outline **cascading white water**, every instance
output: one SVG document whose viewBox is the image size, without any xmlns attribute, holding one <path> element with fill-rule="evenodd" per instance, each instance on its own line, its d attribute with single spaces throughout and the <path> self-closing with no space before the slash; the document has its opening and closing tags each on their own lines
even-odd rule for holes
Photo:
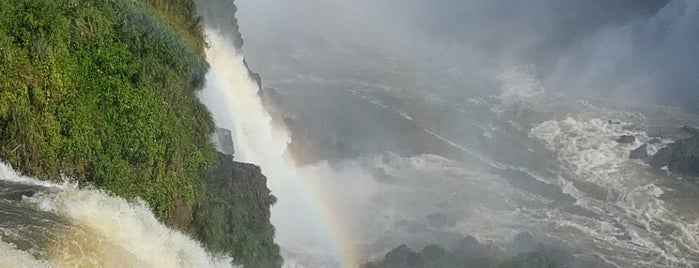
<svg viewBox="0 0 699 268">
<path fill-rule="evenodd" d="M 319 202 L 312 192 L 308 189 L 308 185 L 316 176 L 296 167 L 294 161 L 286 150 L 291 138 L 285 127 L 276 124 L 258 94 L 259 88 L 257 83 L 250 78 L 243 56 L 238 53 L 231 40 L 221 33 L 208 29 L 206 31 L 210 47 L 205 52 L 211 67 L 206 77 L 207 84 L 199 97 L 212 113 L 217 126 L 231 130 L 233 134 L 236 160 L 258 164 L 268 179 L 268 186 L 279 201 L 273 206 L 271 220 L 276 230 L 275 240 L 281 247 L 283 251 L 297 251 L 326 256 L 333 254 L 332 230 L 328 230 L 328 223 L 324 223 L 317 206 Z M 285 257 L 288 267 L 291 258 L 287 255 Z"/>
<path fill-rule="evenodd" d="M 170 229 L 159 222 L 144 202 L 130 202 L 98 190 L 80 189 L 74 183 L 54 184 L 20 176 L 7 165 L 0 163 L 0 182 L 28 187 L 37 191 L 32 197 L 24 196 L 19 200 L 1 200 L 0 212 L 14 215 L 21 214 L 33 221 L 22 224 L 9 224 L 4 220 L 0 227 L 0 237 L 3 241 L 14 240 L 12 236 L 30 229 L 30 235 L 42 238 L 41 241 L 32 241 L 32 250 L 21 250 L 9 242 L 0 242 L 0 267 L 230 267 L 230 258 L 213 256 L 205 251 L 200 244 L 179 231 Z M 17 203 L 15 207 L 22 206 L 24 210 L 3 210 L 11 203 Z M 41 215 L 52 215 L 51 219 L 42 218 Z"/>
</svg>

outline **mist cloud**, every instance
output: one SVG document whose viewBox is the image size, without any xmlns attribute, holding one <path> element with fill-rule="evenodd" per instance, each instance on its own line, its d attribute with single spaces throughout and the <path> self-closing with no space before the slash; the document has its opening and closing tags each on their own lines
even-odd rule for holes
<svg viewBox="0 0 699 268">
<path fill-rule="evenodd" d="M 540 79 L 549 91 L 559 91 L 599 98 L 614 98 L 646 103 L 679 105 L 696 110 L 699 82 L 694 71 L 699 63 L 699 3 L 685 0 L 625 0 L 621 1 L 583 0 L 541 0 L 525 1 L 507 0 L 487 1 L 483 0 L 403 1 L 390 0 L 366 1 L 263 0 L 259 1 L 238 0 L 243 34 L 254 43 L 248 49 L 254 58 L 255 50 L 271 44 L 288 50 L 290 43 L 305 44 L 300 48 L 320 53 L 338 48 L 327 43 L 357 44 L 373 48 L 379 56 L 408 58 L 416 69 L 429 69 L 434 67 L 430 61 L 443 65 L 443 69 L 460 69 L 468 79 L 480 69 L 514 65 L 523 68 Z M 260 69 L 274 63 L 259 63 Z"/>
</svg>

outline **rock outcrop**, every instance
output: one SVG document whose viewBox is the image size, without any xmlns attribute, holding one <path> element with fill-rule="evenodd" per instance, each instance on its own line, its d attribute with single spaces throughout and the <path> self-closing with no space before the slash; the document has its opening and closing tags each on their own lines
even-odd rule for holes
<svg viewBox="0 0 699 268">
<path fill-rule="evenodd" d="M 679 140 L 665 148 L 671 152 L 669 152 L 670 156 L 669 162 L 667 166 L 670 171 L 695 176 L 699 176 L 699 136 L 696 135 L 689 138 Z"/>
<path fill-rule="evenodd" d="M 645 160 L 649 158 L 650 156 L 648 153 L 648 144 L 644 144 L 640 146 L 632 151 L 631 152 L 629 157 L 632 159 L 636 159 Z"/>
<path fill-rule="evenodd" d="M 266 180 L 259 167 L 252 164 L 234 162 L 232 156 L 218 152 L 217 157 L 218 163 L 212 175 L 203 182 L 203 197 L 194 208 L 192 227 L 193 231 L 208 248 L 214 251 L 229 254 L 234 258 L 234 262 L 245 267 L 281 267 L 282 259 L 279 254 L 279 248 L 274 242 L 274 228 L 270 222 L 270 206 L 275 203 L 276 199 L 267 187 Z"/>
<path fill-rule="evenodd" d="M 618 143 L 622 143 L 626 144 L 635 142 L 636 141 L 636 137 L 632 135 L 622 135 L 616 140 Z"/>
<path fill-rule="evenodd" d="M 668 144 L 653 155 L 649 156 L 646 151 L 648 144 L 645 144 L 631 152 L 630 158 L 635 159 L 641 159 L 653 167 L 658 168 L 666 167 L 669 171 L 692 176 L 699 176 L 699 129 L 693 127 L 685 126 L 682 129 L 690 136 L 679 139 L 672 143 Z"/>
<path fill-rule="evenodd" d="M 233 156 L 235 151 L 234 146 L 231 130 L 226 129 L 217 127 L 216 126 L 212 139 L 216 148 L 216 150 L 224 154 Z"/>
<path fill-rule="evenodd" d="M 602 260 L 583 260 L 577 258 L 567 250 L 539 242 L 530 233 L 521 233 L 515 239 L 508 252 L 504 251 L 493 245 L 480 243 L 477 239 L 471 236 L 464 237 L 455 244 L 451 250 L 446 250 L 441 246 L 433 244 L 427 246 L 419 252 L 415 252 L 404 244 L 388 252 L 382 260 L 365 264 L 360 267 L 364 268 L 398 268 L 409 267 L 413 268 L 434 267 L 440 268 L 455 267 L 492 267 L 503 268 L 526 267 L 544 267 L 548 268 L 565 267 L 608 267 Z"/>
</svg>

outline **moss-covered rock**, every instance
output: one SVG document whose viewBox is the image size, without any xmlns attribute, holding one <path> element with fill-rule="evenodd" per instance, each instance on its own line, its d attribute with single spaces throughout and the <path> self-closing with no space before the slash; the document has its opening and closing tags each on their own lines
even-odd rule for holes
<svg viewBox="0 0 699 268">
<path fill-rule="evenodd" d="M 236 263 L 248 267 L 281 267 L 282 261 L 279 252 L 279 247 L 273 242 L 274 228 L 270 223 L 270 207 L 276 200 L 266 185 L 266 179 L 258 166 L 233 161 L 233 156 L 217 153 L 217 165 L 212 175 L 205 178 L 201 202 L 196 205 L 192 227 L 195 233 L 210 250 L 230 254 Z"/>
</svg>

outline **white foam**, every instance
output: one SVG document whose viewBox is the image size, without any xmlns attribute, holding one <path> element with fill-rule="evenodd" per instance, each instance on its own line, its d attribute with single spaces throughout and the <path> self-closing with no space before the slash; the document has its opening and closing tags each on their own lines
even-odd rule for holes
<svg viewBox="0 0 699 268">
<path fill-rule="evenodd" d="M 78 248 L 84 256 L 75 256 L 74 251 L 58 249 L 62 252 L 53 261 L 59 264 L 76 263 L 97 263 L 108 266 L 113 265 L 113 261 L 143 265 L 150 267 L 230 267 L 230 259 L 221 257 L 215 257 L 206 252 L 200 244 L 178 231 L 170 229 L 159 223 L 145 203 L 141 202 L 128 202 L 123 199 L 111 196 L 103 192 L 95 190 L 82 190 L 75 188 L 65 188 L 61 190 L 38 194 L 33 197 L 25 198 L 27 202 L 34 203 L 40 208 L 70 219 L 81 231 L 66 234 L 66 239 L 74 238 Z M 108 256 L 120 251 L 124 252 L 123 256 L 128 258 L 115 260 L 113 256 Z M 93 237 L 83 237 L 75 239 L 74 235 L 82 235 L 85 231 Z M 98 248 L 93 248 L 93 240 L 100 240 Z"/>
<path fill-rule="evenodd" d="M 20 176 L 7 165 L 0 163 L 0 180 L 47 187 L 44 191 L 38 192 L 32 197 L 24 197 L 22 201 L 32 205 L 39 209 L 53 213 L 69 221 L 71 225 L 65 229 L 60 227 L 43 236 L 48 237 L 57 237 L 56 241 L 36 241 L 37 244 L 46 244 L 44 252 L 48 259 L 44 261 L 30 261 L 30 254 L 20 253 L 4 244 L 0 244 L 0 255 L 11 256 L 28 265 L 46 263 L 57 267 L 90 266 L 175 267 L 230 267 L 231 258 L 214 256 L 206 252 L 200 244 L 179 231 L 170 229 L 159 222 L 144 202 L 130 202 L 98 190 L 79 189 L 76 184 L 54 184 Z M 22 266 L 1 266 L 0 267 L 24 267 Z"/>
<path fill-rule="evenodd" d="M 607 121 L 598 118 L 570 117 L 559 121 L 547 121 L 531 129 L 530 136 L 542 141 L 547 148 L 555 153 L 560 163 L 571 173 L 564 179 L 569 182 L 564 184 L 563 191 L 570 194 L 577 199 L 577 205 L 595 212 L 602 220 L 594 225 L 582 224 L 583 219 L 563 214 L 556 216 L 557 220 L 563 224 L 573 227 L 608 245 L 608 249 L 623 250 L 617 253 L 613 252 L 601 253 L 614 262 L 639 265 L 664 267 L 677 266 L 687 267 L 693 257 L 677 249 L 678 246 L 690 248 L 696 247 L 697 235 L 690 231 L 692 227 L 686 225 L 686 220 L 680 220 L 660 197 L 667 191 L 656 184 L 656 179 L 633 161 L 629 160 L 629 152 L 650 139 L 645 132 L 633 129 L 630 123 Z M 577 181 L 595 184 L 606 190 L 606 198 L 600 200 L 575 187 Z M 604 221 L 617 222 L 621 227 L 627 240 L 619 240 L 614 238 L 617 228 L 602 228 Z M 662 234 L 662 228 L 669 225 L 682 230 L 688 230 L 679 237 L 674 239 Z M 633 135 L 637 140 L 630 144 L 622 144 L 616 141 L 622 135 Z M 630 259 L 627 254 L 638 254 L 636 259 Z M 649 257 L 650 251 L 655 257 Z"/>
<path fill-rule="evenodd" d="M 499 104 L 493 105 L 490 109 L 491 112 L 501 115 L 506 111 L 511 108 L 527 104 L 530 99 L 545 93 L 545 91 L 539 80 L 524 70 L 513 66 L 507 66 L 496 70 L 499 72 L 494 75 L 501 83 L 501 91 L 499 95 L 494 96 L 494 99 L 498 100 Z"/>
<path fill-rule="evenodd" d="M 4 242 L 0 240 L 0 267 L 7 267 L 40 268 L 47 268 L 51 267 L 47 262 L 40 260 L 35 259 L 33 256 L 26 252 L 21 251 L 17 249 L 12 245 Z"/>
</svg>

